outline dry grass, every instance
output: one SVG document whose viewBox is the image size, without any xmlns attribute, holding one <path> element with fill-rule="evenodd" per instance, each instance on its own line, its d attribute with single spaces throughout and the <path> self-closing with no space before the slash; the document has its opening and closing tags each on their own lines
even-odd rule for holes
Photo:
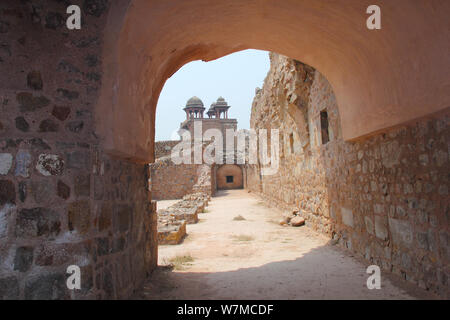
<svg viewBox="0 0 450 320">
<path fill-rule="evenodd" d="M 254 240 L 254 237 L 253 236 L 245 235 L 233 235 L 232 237 L 235 241 L 246 242 Z"/>
<path fill-rule="evenodd" d="M 188 266 L 192 265 L 192 263 L 194 260 L 194 258 L 190 255 L 179 255 L 181 256 L 176 256 L 170 259 L 169 261 L 171 265 L 172 265 L 174 270 L 183 270 Z"/>
</svg>

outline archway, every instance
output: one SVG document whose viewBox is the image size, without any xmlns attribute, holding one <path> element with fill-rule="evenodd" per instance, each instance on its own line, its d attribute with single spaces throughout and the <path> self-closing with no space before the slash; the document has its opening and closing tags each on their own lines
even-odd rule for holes
<svg viewBox="0 0 450 320">
<path fill-rule="evenodd" d="M 83 27 L 81 31 L 67 31 L 64 21 L 66 7 L 63 1 L 21 1 L 7 0 L 2 2 L 0 63 L 4 69 L 0 82 L 2 116 L 0 120 L 0 200 L 1 276 L 0 297 L 51 298 L 69 298 L 70 292 L 65 289 L 66 267 L 73 264 L 79 265 L 87 280 L 75 297 L 109 298 L 129 296 L 156 264 L 155 229 L 155 206 L 148 191 L 148 171 L 145 164 L 153 160 L 155 108 L 159 93 L 166 79 L 185 63 L 198 59 L 209 61 L 233 52 L 249 48 L 278 52 L 317 68 L 329 81 L 336 95 L 344 139 L 351 140 L 444 110 L 450 105 L 448 72 L 449 56 L 448 34 L 450 2 L 436 0 L 378 0 L 382 13 L 382 30 L 370 31 L 366 28 L 366 9 L 371 3 L 365 0 L 344 0 L 331 2 L 324 0 L 255 0 L 205 1 L 161 0 L 73 1 L 83 7 Z M 417 151 L 405 160 L 415 162 L 401 173 L 407 178 L 435 180 L 398 184 L 398 203 L 383 207 L 381 200 L 386 200 L 384 181 L 364 185 L 365 190 L 378 190 L 379 200 L 375 206 L 367 206 L 367 196 L 360 198 L 361 210 L 353 211 L 347 206 L 329 212 L 349 224 L 358 223 L 358 230 L 372 230 L 387 225 L 380 213 L 406 215 L 398 207 L 408 201 L 408 206 L 417 207 L 417 199 L 411 199 L 411 190 L 433 190 L 427 195 L 429 203 L 441 202 L 429 218 L 431 227 L 447 225 L 448 185 L 439 181 L 448 175 L 448 155 L 445 135 L 448 122 L 445 118 L 409 131 L 414 142 L 424 138 L 421 134 L 429 127 L 440 132 L 438 139 L 432 134 L 426 147 L 441 145 L 422 154 Z M 445 234 L 419 232 L 406 222 L 391 219 L 388 224 L 398 233 L 410 232 L 405 244 L 435 250 L 434 241 L 446 242 Z M 363 162 L 360 167 L 342 167 L 342 174 L 375 170 L 380 161 L 366 161 L 363 154 L 347 159 L 356 165 L 356 160 Z M 383 164 L 397 166 L 398 144 L 386 144 L 383 135 L 377 135 L 381 151 L 388 155 Z M 416 270 L 419 275 L 425 274 L 448 279 L 444 270 L 429 263 Z M 342 198 L 338 188 L 332 188 L 335 195 Z M 391 256 L 396 261 L 405 261 L 402 256 Z M 348 245 L 359 245 L 362 253 L 364 243 L 352 243 Z M 290 131 L 285 144 L 290 148 Z M 393 168 L 382 170 L 389 175 Z M 366 219 L 365 213 L 372 215 L 373 219 Z M 421 170 L 419 177 L 413 169 Z"/>
<path fill-rule="evenodd" d="M 159 93 L 166 79 L 185 63 L 199 59 L 209 61 L 233 52 L 249 48 L 278 52 L 313 66 L 328 78 L 337 96 L 344 140 L 351 140 L 449 108 L 449 101 L 447 72 L 439 63 L 450 60 L 446 54 L 449 45 L 444 31 L 448 26 L 449 3 L 438 1 L 378 1 L 383 13 L 383 29 L 370 32 L 366 26 L 366 10 L 371 2 L 358 0 L 330 2 L 324 0 L 316 1 L 285 1 L 281 4 L 274 0 L 231 1 L 212 3 L 205 0 L 189 1 L 171 1 L 120 0 L 111 5 L 105 36 L 103 69 L 104 80 L 96 112 L 97 131 L 103 139 L 105 148 L 111 153 L 144 162 L 153 161 L 154 119 L 155 108 Z"/>
</svg>

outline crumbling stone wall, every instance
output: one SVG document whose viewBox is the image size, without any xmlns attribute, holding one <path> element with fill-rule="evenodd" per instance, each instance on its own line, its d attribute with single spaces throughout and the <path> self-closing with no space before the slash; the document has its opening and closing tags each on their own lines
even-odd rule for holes
<svg viewBox="0 0 450 320">
<path fill-rule="evenodd" d="M 210 195 L 214 194 L 214 180 L 212 180 L 212 166 L 201 164 L 177 164 L 173 163 L 170 157 L 162 157 L 154 163 L 150 165 L 150 186 L 153 200 L 159 200 L 180 199 L 184 196 L 190 193 L 203 192 Z"/>
<path fill-rule="evenodd" d="M 156 141 L 155 144 L 155 159 L 157 159 L 168 156 L 171 154 L 172 150 L 176 145 L 180 143 L 180 141 L 178 140 L 168 140 L 164 141 Z"/>
<path fill-rule="evenodd" d="M 83 8 L 83 30 L 69 31 L 65 26 L 67 5 L 65 1 L 47 1 L 43 0 L 25 1 L 5 0 L 0 2 L 0 147 L 0 299 L 26 298 L 33 299 L 124 298 L 129 296 L 156 264 L 156 212 L 148 193 L 148 166 L 110 157 L 101 150 L 101 143 L 93 126 L 93 114 L 102 80 L 102 36 L 108 5 L 108 1 L 71 1 Z M 80 266 L 82 290 L 69 291 L 66 286 L 66 268 L 73 264 Z"/>
<path fill-rule="evenodd" d="M 448 114 L 431 119 L 425 119 L 366 138 L 351 142 L 344 141 L 342 137 L 336 99 L 328 82 L 318 71 L 282 56 L 271 54 L 271 68 L 262 90 L 257 93 L 252 107 L 251 128 L 279 128 L 281 137 L 280 166 L 277 175 L 263 177 L 257 164 L 247 168 L 248 189 L 262 194 L 271 204 L 290 208 L 297 207 L 310 227 L 328 235 L 341 245 L 386 270 L 390 271 L 419 286 L 448 296 L 450 271 L 449 220 L 449 178 L 450 118 Z M 327 111 L 328 132 L 322 130 L 322 111 Z"/>
</svg>

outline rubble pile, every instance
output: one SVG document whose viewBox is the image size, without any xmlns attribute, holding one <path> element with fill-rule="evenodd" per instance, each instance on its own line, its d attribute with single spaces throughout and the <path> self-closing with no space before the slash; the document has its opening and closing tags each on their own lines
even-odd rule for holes
<svg viewBox="0 0 450 320">
<path fill-rule="evenodd" d="M 279 221 L 280 225 L 290 225 L 294 227 L 298 227 L 304 225 L 305 223 L 305 218 L 302 217 L 299 208 L 295 208 L 283 214 L 283 218 Z"/>
</svg>

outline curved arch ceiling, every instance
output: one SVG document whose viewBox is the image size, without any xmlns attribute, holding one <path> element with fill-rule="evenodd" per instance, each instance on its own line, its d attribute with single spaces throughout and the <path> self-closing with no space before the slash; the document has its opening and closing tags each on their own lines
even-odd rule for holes
<svg viewBox="0 0 450 320">
<path fill-rule="evenodd" d="M 153 160 L 154 119 L 157 99 L 166 80 L 183 65 L 194 60 L 212 60 L 243 49 L 258 49 L 277 52 L 313 66 L 326 76 L 333 87 L 338 102 L 344 139 L 351 140 L 446 109 L 450 106 L 449 55 L 449 43 L 448 38 L 450 2 L 435 0 L 376 0 L 382 11 L 382 29 L 370 31 L 366 26 L 366 8 L 374 1 L 358 0 L 228 0 L 224 1 L 186 0 L 116 0 L 110 10 L 104 41 L 104 79 L 96 113 L 97 129 L 108 151 L 144 162 Z"/>
</svg>

